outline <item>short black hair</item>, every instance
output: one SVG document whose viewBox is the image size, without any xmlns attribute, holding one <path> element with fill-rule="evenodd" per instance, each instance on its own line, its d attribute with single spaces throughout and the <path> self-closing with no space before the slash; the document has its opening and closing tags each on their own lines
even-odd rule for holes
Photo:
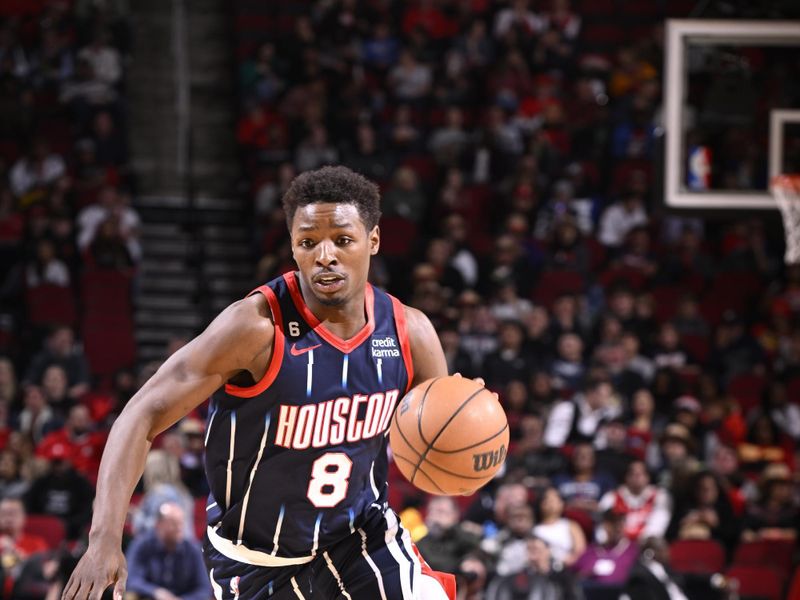
<svg viewBox="0 0 800 600">
<path fill-rule="evenodd" d="M 289 228 L 291 227 L 296 210 L 300 207 L 315 203 L 347 203 L 355 206 L 368 232 L 377 225 L 381 215 L 380 206 L 380 195 L 378 186 L 363 176 L 344 166 L 327 166 L 302 173 L 293 180 L 283 198 L 283 206 Z"/>
</svg>

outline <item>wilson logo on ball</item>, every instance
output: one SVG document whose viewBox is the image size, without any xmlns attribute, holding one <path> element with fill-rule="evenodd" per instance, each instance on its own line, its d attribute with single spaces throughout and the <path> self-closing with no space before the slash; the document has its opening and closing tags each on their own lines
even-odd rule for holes
<svg viewBox="0 0 800 600">
<path fill-rule="evenodd" d="M 476 472 L 487 470 L 500 464 L 504 461 L 506 454 L 506 449 L 504 445 L 502 445 L 499 450 L 473 455 L 473 467 Z"/>
</svg>

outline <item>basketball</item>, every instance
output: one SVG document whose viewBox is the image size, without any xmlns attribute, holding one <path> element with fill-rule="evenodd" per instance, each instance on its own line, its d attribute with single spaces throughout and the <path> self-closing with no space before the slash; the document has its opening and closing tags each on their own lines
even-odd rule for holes
<svg viewBox="0 0 800 600">
<path fill-rule="evenodd" d="M 403 475 L 419 489 L 436 495 L 469 495 L 491 480 L 504 463 L 509 441 L 509 429 L 505 412 L 494 394 L 473 380 L 457 376 L 448 376 L 428 380 L 411 389 L 400 402 L 392 420 L 389 436 L 394 459 Z"/>
</svg>

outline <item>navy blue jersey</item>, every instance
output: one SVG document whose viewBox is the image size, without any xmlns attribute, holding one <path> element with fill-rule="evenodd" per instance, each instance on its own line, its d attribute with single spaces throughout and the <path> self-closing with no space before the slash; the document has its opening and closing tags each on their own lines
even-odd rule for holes
<svg viewBox="0 0 800 600">
<path fill-rule="evenodd" d="M 353 337 L 344 341 L 325 328 L 304 303 L 296 274 L 291 272 L 253 291 L 265 295 L 275 323 L 273 354 L 264 377 L 252 387 L 227 386 L 214 397 L 207 424 L 206 469 L 211 491 L 208 514 L 209 542 L 223 554 L 241 562 L 276 566 L 302 563 L 356 531 L 374 510 L 386 510 L 386 434 L 396 405 L 414 378 L 402 304 L 389 295 L 367 284 L 365 296 L 366 326 Z"/>
</svg>

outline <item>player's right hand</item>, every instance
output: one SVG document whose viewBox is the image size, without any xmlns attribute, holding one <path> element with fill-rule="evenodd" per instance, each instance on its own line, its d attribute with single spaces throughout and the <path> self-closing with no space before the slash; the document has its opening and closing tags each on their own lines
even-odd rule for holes
<svg viewBox="0 0 800 600">
<path fill-rule="evenodd" d="M 119 542 L 113 544 L 100 542 L 90 543 L 85 555 L 79 561 L 62 594 L 62 600 L 100 600 L 103 593 L 110 585 L 114 584 L 114 600 L 123 600 L 127 575 L 127 564 Z"/>
</svg>

